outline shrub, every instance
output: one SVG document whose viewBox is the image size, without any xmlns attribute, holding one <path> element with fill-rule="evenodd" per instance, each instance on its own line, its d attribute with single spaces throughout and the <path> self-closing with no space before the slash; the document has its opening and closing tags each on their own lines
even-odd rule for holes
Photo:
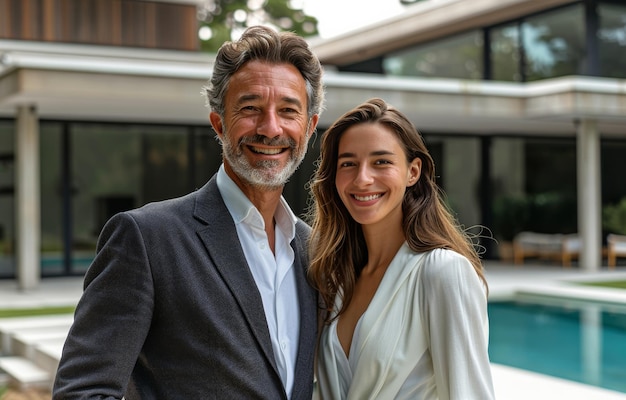
<svg viewBox="0 0 626 400">
<path fill-rule="evenodd" d="M 603 228 L 608 232 L 617 234 L 626 235 L 626 196 L 619 203 L 612 205 L 606 205 L 603 209 L 602 214 L 602 218 Z"/>
</svg>

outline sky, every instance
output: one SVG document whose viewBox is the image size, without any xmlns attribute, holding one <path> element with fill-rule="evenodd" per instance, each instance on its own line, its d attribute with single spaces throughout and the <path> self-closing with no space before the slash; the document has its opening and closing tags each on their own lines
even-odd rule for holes
<svg viewBox="0 0 626 400">
<path fill-rule="evenodd" d="M 292 0 L 292 3 L 301 3 L 302 8 L 306 14 L 316 17 L 318 20 L 318 30 L 321 37 L 326 38 L 332 37 L 360 27 L 369 24 L 400 14 L 405 8 L 401 5 L 399 0 L 300 0 L 296 1 Z"/>
</svg>

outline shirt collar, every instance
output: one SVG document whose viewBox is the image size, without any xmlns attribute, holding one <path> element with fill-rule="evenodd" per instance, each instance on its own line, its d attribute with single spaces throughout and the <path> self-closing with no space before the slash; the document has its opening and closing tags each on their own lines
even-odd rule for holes
<svg viewBox="0 0 626 400">
<path fill-rule="evenodd" d="M 257 209 L 225 171 L 223 163 L 217 173 L 217 185 L 228 210 L 236 224 L 245 223 L 253 226 L 257 226 L 264 229 L 264 222 L 258 210 Z M 297 218 L 286 202 L 282 195 L 274 216 L 277 227 L 281 230 L 290 241 L 295 237 L 295 226 Z"/>
</svg>

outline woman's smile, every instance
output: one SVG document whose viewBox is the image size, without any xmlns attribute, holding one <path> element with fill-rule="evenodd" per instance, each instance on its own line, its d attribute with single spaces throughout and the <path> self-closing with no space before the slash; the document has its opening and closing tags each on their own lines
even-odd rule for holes
<svg viewBox="0 0 626 400">
<path fill-rule="evenodd" d="M 361 202 L 368 202 L 379 198 L 383 196 L 385 194 L 383 193 L 379 193 L 377 194 L 362 195 L 354 194 L 352 196 L 353 198 Z"/>
</svg>

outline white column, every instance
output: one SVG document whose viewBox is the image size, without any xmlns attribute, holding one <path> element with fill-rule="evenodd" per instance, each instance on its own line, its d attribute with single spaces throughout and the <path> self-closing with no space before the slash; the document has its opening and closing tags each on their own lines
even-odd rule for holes
<svg viewBox="0 0 626 400">
<path fill-rule="evenodd" d="M 16 152 L 16 223 L 17 267 L 18 285 L 21 290 L 27 290 L 36 288 L 40 280 L 40 234 L 40 185 L 39 130 L 37 114 L 34 106 L 24 105 L 17 107 Z"/>
<path fill-rule="evenodd" d="M 579 261 L 580 268 L 589 271 L 596 271 L 600 269 L 602 263 L 601 210 L 600 151 L 600 137 L 595 120 L 584 119 L 577 124 L 577 173 L 578 219 L 578 230 L 581 240 L 581 251 Z"/>
</svg>

